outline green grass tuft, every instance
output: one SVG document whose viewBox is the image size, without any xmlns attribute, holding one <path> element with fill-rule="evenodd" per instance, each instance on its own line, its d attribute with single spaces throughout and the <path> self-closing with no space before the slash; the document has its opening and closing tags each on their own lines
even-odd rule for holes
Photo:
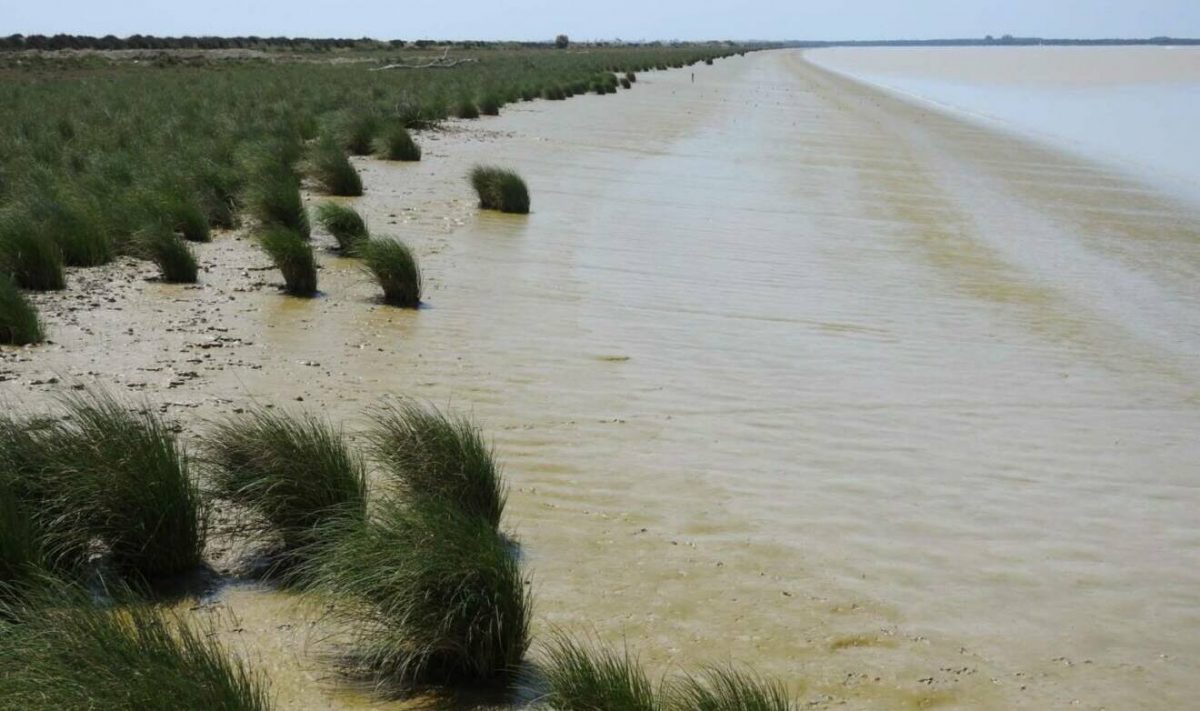
<svg viewBox="0 0 1200 711">
<path fill-rule="evenodd" d="M 286 227 L 277 225 L 266 228 L 259 238 L 259 243 L 285 278 L 285 292 L 296 296 L 311 297 L 317 293 L 317 271 L 315 259 L 310 244 L 295 231 Z"/>
<path fill-rule="evenodd" d="M 416 143 L 407 129 L 402 123 L 396 122 L 389 127 L 384 136 L 384 146 L 383 155 L 387 160 L 406 161 L 420 161 L 422 153 L 420 146 Z"/>
<path fill-rule="evenodd" d="M 379 131 L 380 123 L 379 118 L 373 114 L 367 113 L 357 113 L 350 117 L 346 122 L 343 128 L 342 148 L 354 155 L 370 155 L 375 138 Z"/>
<path fill-rule="evenodd" d="M 36 308 L 29 301 L 9 275 L 0 272 L 0 344 L 9 345 L 24 345 L 38 343 L 43 339 L 43 332 Z"/>
<path fill-rule="evenodd" d="M 464 119 L 478 119 L 480 116 L 480 110 L 472 99 L 463 97 L 456 105 L 454 110 L 454 114 L 457 118 Z"/>
<path fill-rule="evenodd" d="M 415 257 L 406 245 L 394 239 L 374 239 L 364 243 L 361 250 L 365 269 L 373 276 L 384 292 L 384 301 L 390 305 L 409 308 L 419 307 L 422 288 L 422 279 L 420 269 Z"/>
<path fill-rule="evenodd" d="M 135 240 L 139 254 L 159 266 L 161 281 L 168 283 L 195 283 L 198 278 L 198 266 L 191 248 L 163 223 L 157 223 L 146 227 L 136 235 Z"/>
<path fill-rule="evenodd" d="M 470 180 L 479 198 L 480 207 L 509 213 L 526 214 L 530 209 L 530 200 L 527 188 L 523 180 L 514 171 L 488 166 L 477 166 L 470 172 Z"/>
<path fill-rule="evenodd" d="M 446 414 L 433 407 L 423 406 L 413 401 L 406 400 L 380 408 L 373 414 L 374 425 L 369 436 L 372 452 L 401 492 L 411 500 L 430 500 L 456 508 L 464 514 L 477 517 L 497 528 L 506 502 L 506 488 L 490 447 L 478 426 L 466 417 Z"/>
<path fill-rule="evenodd" d="M 484 115 L 493 116 L 498 116 L 503 103 L 499 96 L 493 92 L 488 92 L 481 97 L 478 103 L 479 112 Z"/>
<path fill-rule="evenodd" d="M 663 697 L 627 650 L 619 653 L 607 648 L 580 643 L 558 634 L 547 647 L 541 671 L 545 692 L 541 702 L 557 711 L 666 711 L 669 707 Z"/>
<path fill-rule="evenodd" d="M 359 196 L 363 194 L 363 186 L 360 176 L 343 151 L 332 139 L 321 140 L 314 148 L 311 160 L 312 176 L 319 182 L 326 193 L 339 196 Z"/>
<path fill-rule="evenodd" d="M 280 226 L 288 228 L 305 240 L 310 238 L 310 226 L 308 216 L 300 194 L 298 182 L 290 171 L 280 168 L 263 170 L 250 186 L 249 203 L 254 216 L 265 226 Z"/>
<path fill-rule="evenodd" d="M 267 681 L 252 673 L 242 661 L 231 658 L 216 640 L 212 629 L 186 622 L 178 613 L 136 602 L 122 607 L 100 606 L 83 590 L 43 592 L 0 610 L 0 704 L 1 708 L 40 711 L 67 709 L 118 709 L 158 711 L 202 710 L 221 711 L 265 711 L 271 707 Z"/>
<path fill-rule="evenodd" d="M 673 706 L 681 711 L 792 711 L 795 707 L 785 687 L 779 682 L 762 678 L 750 672 L 733 668 L 711 667 L 702 671 L 699 676 L 688 675 L 673 685 L 671 695 Z"/>
<path fill-rule="evenodd" d="M 328 530 L 314 554 L 309 578 L 316 589 L 325 591 L 340 601 L 333 611 L 356 633 L 344 658 L 346 672 L 379 684 L 409 689 L 433 686 L 504 685 L 513 682 L 529 643 L 531 600 L 526 581 L 511 549 L 487 521 L 432 503 L 407 504 L 389 494 L 374 508 L 368 521 Z"/>
<path fill-rule="evenodd" d="M 364 220 L 359 213 L 352 208 L 331 202 L 326 202 L 317 206 L 316 210 L 318 223 L 336 239 L 340 250 L 347 255 L 354 255 L 360 246 L 369 238 L 369 232 Z"/>
<path fill-rule="evenodd" d="M 365 471 L 361 462 L 348 448 L 341 433 L 325 422 L 312 416 L 293 416 L 261 409 L 219 425 L 207 440 L 206 453 L 211 469 L 212 492 L 218 497 L 245 506 L 262 521 L 261 533 L 275 537 L 282 544 L 285 562 L 293 562 L 309 546 L 315 543 L 323 525 L 332 519 L 361 519 L 365 513 L 366 492 Z"/>
<path fill-rule="evenodd" d="M 31 221 L 8 217 L 0 220 L 0 272 L 9 273 L 20 287 L 33 290 L 60 290 L 65 288 L 65 276 L 62 251 L 54 241 L 41 233 Z"/>
</svg>

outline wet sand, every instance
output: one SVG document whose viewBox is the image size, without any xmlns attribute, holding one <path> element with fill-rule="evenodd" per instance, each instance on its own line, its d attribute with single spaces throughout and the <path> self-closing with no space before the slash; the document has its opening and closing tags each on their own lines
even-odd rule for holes
<svg viewBox="0 0 1200 711">
<path fill-rule="evenodd" d="M 507 516 L 535 578 L 539 633 L 555 625 L 628 644 L 657 669 L 732 659 L 786 679 L 816 708 L 1182 708 L 1200 693 L 1200 540 L 1195 523 L 1200 421 L 1200 215 L 1106 169 L 902 100 L 811 65 L 801 53 L 781 50 L 684 71 L 644 75 L 631 92 L 505 107 L 505 115 L 422 136 L 426 159 L 415 166 L 358 161 L 368 193 L 354 201 L 376 233 L 397 235 L 416 247 L 429 284 L 428 308 L 412 313 L 382 307 L 356 263 L 322 254 L 322 298 L 303 302 L 278 295 L 278 277 L 244 235 L 227 234 L 197 249 L 204 268 L 198 289 L 147 283 L 149 268 L 123 263 L 71 275 L 69 292 L 37 296 L 54 344 L 2 352 L 0 398 L 39 411 L 72 382 L 96 380 L 160 406 L 189 433 L 253 400 L 322 411 L 358 430 L 363 409 L 385 394 L 406 394 L 472 411 L 493 436 L 513 489 Z M 234 586 L 215 599 L 226 638 L 272 675 L 282 707 L 355 707 L 366 699 L 341 693 L 322 659 L 320 610 L 252 586 Z M 534 214 L 519 218 L 476 212 L 464 175 L 479 160 L 514 166 L 530 183 Z"/>
</svg>

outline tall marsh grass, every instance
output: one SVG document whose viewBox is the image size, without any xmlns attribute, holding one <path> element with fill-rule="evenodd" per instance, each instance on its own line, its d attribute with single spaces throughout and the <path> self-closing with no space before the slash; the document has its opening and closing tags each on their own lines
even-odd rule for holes
<svg viewBox="0 0 1200 711">
<path fill-rule="evenodd" d="M 275 538 L 281 544 L 286 557 L 293 559 L 318 540 L 324 525 L 335 519 L 340 521 L 361 519 L 366 513 L 366 476 L 362 462 L 348 447 L 341 433 L 324 421 L 309 415 L 295 416 L 258 408 L 244 416 L 220 423 L 206 440 L 206 458 L 211 469 L 213 495 L 248 508 L 262 522 L 258 532 Z"/>
<path fill-rule="evenodd" d="M 530 208 L 530 200 L 527 187 L 519 175 L 510 170 L 489 166 L 476 166 L 470 173 L 470 181 L 478 196 L 480 207 L 508 213 L 527 214 Z"/>
<path fill-rule="evenodd" d="M 43 329 L 36 309 L 21 291 L 9 275 L 0 272 L 0 345 L 24 345 L 38 343 L 43 339 Z"/>
<path fill-rule="evenodd" d="M 420 269 L 416 258 L 405 244 L 393 239 L 372 239 L 362 243 L 359 253 L 363 258 L 364 268 L 371 274 L 384 292 L 384 302 L 390 305 L 408 308 L 417 308 L 421 303 L 422 281 Z"/>
<path fill-rule="evenodd" d="M 88 592 L 70 589 L 36 593 L 0 608 L 0 708 L 34 711 L 58 711 L 62 709 L 119 709 L 157 711 L 265 711 L 272 706 L 267 682 L 226 651 L 209 628 L 185 621 L 178 613 L 137 602 L 115 607 L 95 602 Z"/>
<path fill-rule="evenodd" d="M 33 221 L 12 216 L 0 216 L 0 272 L 8 273 L 22 288 L 34 290 L 62 290 L 66 284 L 62 251 L 56 242 L 43 236 Z"/>
<path fill-rule="evenodd" d="M 358 173 L 338 144 L 331 139 L 324 139 L 314 147 L 311 159 L 312 174 L 327 194 L 339 196 L 359 196 L 363 194 L 363 185 Z"/>
<path fill-rule="evenodd" d="M 422 153 L 421 149 L 403 123 L 397 122 L 389 126 L 384 135 L 383 156 L 386 160 L 403 161 L 420 161 Z"/>
<path fill-rule="evenodd" d="M 266 228 L 259 237 L 259 244 L 268 255 L 284 277 L 286 292 L 294 296 L 309 297 L 317 294 L 317 268 L 311 245 L 297 232 L 284 226 L 277 225 Z"/>
<path fill-rule="evenodd" d="M 541 681 L 546 691 L 540 700 L 544 705 L 557 711 L 669 711 L 670 707 L 659 689 L 647 676 L 635 658 L 626 650 L 619 652 L 596 645 L 581 643 L 563 635 L 557 635 L 546 647 L 541 665 Z"/>
<path fill-rule="evenodd" d="M 161 281 L 168 283 L 195 283 L 198 278 L 198 264 L 190 247 L 163 223 L 158 223 L 146 226 L 135 238 L 141 256 L 153 262 L 159 267 Z"/>
<path fill-rule="evenodd" d="M 339 248 L 344 254 L 351 255 L 356 253 L 359 247 L 369 239 L 369 231 L 365 222 L 361 215 L 351 207 L 340 205 L 331 201 L 318 205 L 316 211 L 318 223 L 336 239 Z"/>
</svg>

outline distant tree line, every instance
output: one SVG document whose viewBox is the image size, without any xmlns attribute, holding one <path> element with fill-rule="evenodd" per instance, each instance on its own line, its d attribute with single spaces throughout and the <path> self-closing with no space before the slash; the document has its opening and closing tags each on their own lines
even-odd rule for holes
<svg viewBox="0 0 1200 711">
<path fill-rule="evenodd" d="M 31 35 L 15 34 L 0 38 L 0 51 L 41 50 L 49 51 L 64 50 L 212 50 L 245 49 L 258 50 L 281 49 L 296 51 L 327 51 L 347 49 L 399 49 L 407 46 L 422 49 L 433 47 L 451 46 L 463 49 L 495 47 L 545 48 L 554 47 L 565 49 L 570 43 L 565 34 L 543 42 L 504 42 L 460 41 L 450 42 L 427 39 L 411 41 L 397 39 L 389 40 L 339 38 L 271 37 L 246 36 L 234 37 L 199 36 L 161 37 L 146 35 L 133 35 L 122 38 L 110 34 L 100 37 L 84 35 L 58 34 L 49 36 L 37 34 Z M 628 43 L 619 40 L 586 43 L 602 47 L 630 44 L 645 46 L 686 46 L 719 44 L 733 46 L 737 43 L 728 41 L 718 43 L 662 42 Z"/>
</svg>

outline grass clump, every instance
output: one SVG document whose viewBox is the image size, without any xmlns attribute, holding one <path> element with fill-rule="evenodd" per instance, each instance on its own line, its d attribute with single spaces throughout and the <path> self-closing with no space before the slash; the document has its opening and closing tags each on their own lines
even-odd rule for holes
<svg viewBox="0 0 1200 711">
<path fill-rule="evenodd" d="M 336 239 L 340 250 L 347 254 L 354 254 L 357 250 L 369 237 L 369 232 L 365 222 L 359 213 L 352 208 L 331 202 L 326 202 L 317 206 L 317 222 Z"/>
<path fill-rule="evenodd" d="M 398 240 L 391 239 L 367 240 L 361 249 L 365 268 L 372 275 L 383 290 L 385 303 L 395 306 L 410 308 L 419 307 L 422 288 L 422 280 L 419 266 L 415 257 L 407 246 Z"/>
<path fill-rule="evenodd" d="M 387 160 L 406 161 L 420 161 L 422 153 L 420 146 L 415 142 L 407 128 L 401 122 L 396 122 L 389 127 L 385 134 L 383 155 Z"/>
<path fill-rule="evenodd" d="M 374 414 L 374 425 L 369 436 L 372 452 L 401 492 L 411 500 L 431 501 L 454 507 L 464 514 L 480 518 L 495 529 L 499 525 L 506 499 L 506 490 L 499 467 L 495 463 L 491 447 L 485 440 L 478 426 L 465 416 L 448 415 L 433 407 L 407 400 L 380 408 Z"/>
<path fill-rule="evenodd" d="M 491 116 L 498 116 L 503 102 L 497 94 L 493 92 L 488 92 L 481 97 L 478 103 L 479 112 L 484 115 Z"/>
<path fill-rule="evenodd" d="M 333 140 L 328 139 L 320 142 L 314 149 L 311 159 L 312 174 L 320 184 L 326 193 L 339 196 L 359 196 L 363 194 L 363 186 L 360 176 L 343 151 Z"/>
<path fill-rule="evenodd" d="M 162 711 L 266 711 L 271 705 L 266 682 L 251 672 L 243 662 L 232 659 L 216 640 L 213 630 L 187 623 L 176 613 L 143 604 L 114 607 L 97 605 L 85 591 L 69 590 L 40 593 L 0 611 L 0 707 L 33 711 L 67 709 L 116 709 Z"/>
<path fill-rule="evenodd" d="M 632 83 L 628 78 L 622 77 L 620 80 L 621 87 L 625 89 L 632 89 Z"/>
<path fill-rule="evenodd" d="M 631 71 L 627 71 L 624 76 L 627 81 L 631 83 L 636 83 L 637 77 L 635 73 Z"/>
<path fill-rule="evenodd" d="M 558 711 L 667 711 L 669 706 L 634 658 L 626 651 L 619 653 L 606 648 L 583 644 L 561 635 L 556 637 L 546 650 L 542 675 L 545 691 L 542 701 L 545 705 Z"/>
<path fill-rule="evenodd" d="M 7 272 L 22 288 L 34 290 L 60 290 L 65 288 L 65 276 L 62 251 L 56 243 L 42 234 L 31 221 L 15 219 L 4 219 L 0 224 L 0 272 Z"/>
<path fill-rule="evenodd" d="M 168 283 L 195 283 L 198 278 L 198 266 L 191 248 L 164 224 L 160 223 L 144 228 L 137 236 L 135 240 L 138 250 L 143 257 L 153 262 L 159 267 L 161 281 Z"/>
<path fill-rule="evenodd" d="M 214 494 L 220 498 L 245 506 L 262 520 L 262 533 L 276 537 L 282 545 L 285 560 L 291 561 L 304 548 L 314 543 L 322 525 L 333 519 L 360 519 L 365 513 L 366 492 L 365 473 L 362 463 L 347 447 L 341 433 L 323 421 L 311 416 L 293 416 L 261 409 L 219 425 L 207 440 L 206 454 L 212 470 L 211 478 Z"/>
<path fill-rule="evenodd" d="M 0 344 L 9 345 L 24 345 L 38 343 L 43 339 L 43 330 L 36 310 L 9 275 L 0 272 Z"/>
<path fill-rule="evenodd" d="M 478 119 L 480 116 L 480 111 L 476 104 L 472 99 L 464 97 L 457 104 L 454 109 L 454 116 L 460 119 Z"/>
<path fill-rule="evenodd" d="M 317 294 L 317 272 L 315 260 L 311 246 L 295 230 L 277 225 L 266 228 L 259 238 L 260 245 L 283 275 L 285 283 L 285 291 L 291 295 L 309 297 Z"/>
<path fill-rule="evenodd" d="M 463 685 L 506 685 L 514 679 L 528 646 L 531 599 L 524 576 L 508 545 L 487 521 L 434 502 L 405 503 L 390 494 L 380 502 L 367 522 L 328 531 L 315 553 L 309 577 L 316 587 L 341 600 L 334 611 L 357 633 L 344 657 L 346 673 L 403 689 Z"/>
<path fill-rule="evenodd" d="M 308 216 L 299 191 L 299 183 L 289 169 L 264 170 L 250 189 L 249 202 L 252 212 L 264 226 L 280 226 L 290 229 L 303 239 L 307 240 L 310 236 L 310 226 Z"/>
<path fill-rule="evenodd" d="M 150 580 L 189 572 L 200 564 L 207 530 L 207 512 L 190 472 L 188 457 L 164 422 L 149 410 L 132 411 L 104 392 L 89 392 L 67 399 L 67 422 L 42 438 L 51 478 L 52 508 L 79 513 L 89 536 L 102 542 L 114 567 Z"/>
<path fill-rule="evenodd" d="M 795 707 L 785 687 L 779 682 L 762 678 L 752 673 L 733 668 L 711 667 L 702 671 L 699 676 L 688 675 L 674 685 L 671 692 L 673 706 L 678 709 L 692 711 L 792 711 Z"/>
<path fill-rule="evenodd" d="M 527 187 L 523 180 L 514 171 L 488 166 L 477 166 L 470 172 L 470 180 L 479 198 L 480 207 L 509 213 L 528 214 L 530 207 L 530 200 Z"/>
<path fill-rule="evenodd" d="M 342 147 L 354 155 L 371 155 L 374 139 L 379 131 L 379 118 L 373 114 L 367 113 L 359 113 L 350 117 L 344 124 Z"/>
</svg>

